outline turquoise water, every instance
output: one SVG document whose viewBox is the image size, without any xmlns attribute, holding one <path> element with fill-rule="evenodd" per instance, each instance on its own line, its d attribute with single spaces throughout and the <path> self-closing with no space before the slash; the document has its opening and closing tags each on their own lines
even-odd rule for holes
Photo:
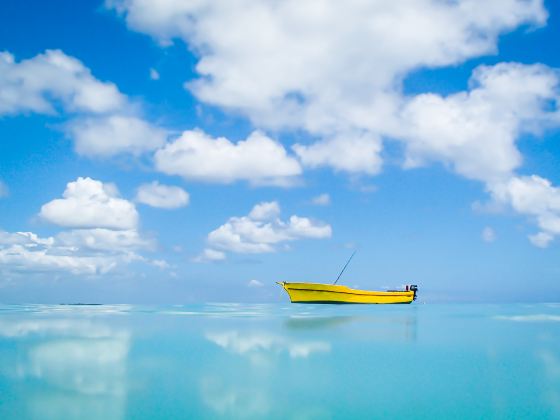
<svg viewBox="0 0 560 420">
<path fill-rule="evenodd" d="M 410 305 L 370 306 L 212 304 L 196 306 L 141 306 L 119 305 L 87 306 L 43 305 L 0 305 L 0 419 L 215 419 L 220 418 L 337 419 L 372 418 L 535 419 L 560 418 L 560 305 Z"/>
</svg>

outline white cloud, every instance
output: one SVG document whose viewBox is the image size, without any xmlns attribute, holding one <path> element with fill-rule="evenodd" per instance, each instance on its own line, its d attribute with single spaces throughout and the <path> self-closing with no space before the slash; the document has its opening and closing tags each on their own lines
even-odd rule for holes
<svg viewBox="0 0 560 420">
<path fill-rule="evenodd" d="M 148 184 L 144 184 L 139 187 L 137 192 L 136 201 L 153 207 L 168 209 L 172 209 L 187 206 L 189 202 L 189 195 L 186 191 L 179 187 L 159 184 L 156 180 L 153 182 Z"/>
<path fill-rule="evenodd" d="M 9 189 L 7 185 L 1 180 L 0 181 L 0 198 L 3 198 L 8 196 L 9 194 Z"/>
<path fill-rule="evenodd" d="M 54 237 L 41 238 L 30 232 L 9 233 L 0 231 L 0 237 L 5 240 L 0 240 L 0 267 L 4 267 L 12 271 L 66 271 L 75 274 L 89 274 L 104 273 L 115 267 L 117 263 L 114 258 L 96 255 L 79 255 L 71 248 L 56 245 L 56 241 Z"/>
<path fill-rule="evenodd" d="M 185 84 L 199 99 L 246 115 L 260 128 L 302 129 L 321 138 L 317 147 L 301 146 L 297 149 L 303 163 L 312 167 L 331 166 L 337 170 L 375 174 L 381 166 L 379 135 L 389 136 L 399 128 L 398 110 L 402 104 L 402 80 L 413 70 L 454 65 L 473 57 L 496 52 L 497 36 L 525 24 L 538 26 L 546 23 L 547 15 L 541 0 L 496 0 L 484 3 L 474 0 L 443 2 L 435 0 L 375 1 L 308 1 L 303 6 L 301 1 L 249 0 L 238 2 L 184 2 L 180 1 L 152 2 L 141 0 L 108 0 L 107 5 L 122 14 L 130 28 L 150 34 L 166 44 L 173 38 L 183 39 L 200 56 L 196 68 L 201 77 Z M 345 141 L 351 142 L 349 147 L 339 146 Z"/>
<path fill-rule="evenodd" d="M 329 238 L 332 234 L 332 230 L 330 225 L 313 221 L 306 217 L 301 217 L 294 215 L 290 216 L 285 232 L 292 239 L 307 238 L 320 239 Z"/>
<path fill-rule="evenodd" d="M 114 269 L 118 266 L 136 261 L 152 262 L 137 254 L 137 251 L 153 249 L 154 245 L 153 241 L 141 238 L 137 231 L 117 231 L 105 229 L 80 229 L 61 232 L 53 237 L 42 238 L 31 232 L 20 232 L 12 233 L 0 231 L 0 267 L 12 272 L 65 272 L 75 274 L 104 274 Z"/>
<path fill-rule="evenodd" d="M 496 234 L 494 230 L 490 227 L 486 226 L 482 231 L 481 236 L 484 242 L 486 242 L 490 243 L 495 241 L 496 239 Z"/>
<path fill-rule="evenodd" d="M 79 178 L 75 181 L 68 183 L 62 199 L 53 200 L 41 208 L 40 216 L 45 220 L 63 227 L 70 227 L 75 229 L 63 231 L 54 236 L 43 238 L 31 232 L 21 232 L 11 233 L 0 230 L 0 268 L 13 272 L 63 272 L 77 274 L 104 274 L 121 265 L 133 262 L 142 262 L 164 268 L 165 262 L 145 258 L 138 252 L 155 249 L 155 240 L 143 237 L 137 230 L 138 215 L 133 204 L 119 197 L 115 186 L 87 178 Z"/>
<path fill-rule="evenodd" d="M 139 106 L 134 104 L 112 83 L 97 80 L 83 63 L 59 50 L 49 50 L 29 59 L 16 62 L 14 56 L 7 52 L 0 52 L 0 115 L 7 114 L 33 113 L 52 114 L 63 111 L 65 116 L 74 115 L 74 120 L 62 126 L 64 130 L 74 140 L 77 153 L 84 156 L 107 157 L 123 153 L 135 155 L 156 149 L 164 144 L 167 136 L 167 131 L 152 125 L 139 116 Z"/>
<path fill-rule="evenodd" d="M 101 117 L 82 117 L 75 120 L 66 125 L 65 129 L 75 142 L 75 149 L 78 154 L 93 157 L 108 157 L 123 153 L 128 153 L 134 155 L 139 155 L 145 152 L 155 150 L 164 144 L 168 134 L 166 130 L 156 127 L 145 121 L 135 116 L 112 115 Z"/>
<path fill-rule="evenodd" d="M 311 202 L 312 204 L 320 206 L 327 206 L 331 204 L 331 198 L 329 194 L 325 193 L 324 193 L 312 198 Z"/>
<path fill-rule="evenodd" d="M 264 286 L 264 284 L 260 281 L 255 279 L 251 279 L 247 284 L 248 287 L 255 288 L 259 288 Z"/>
<path fill-rule="evenodd" d="M 494 0 L 490 2 L 463 0 L 443 2 L 438 0 L 358 1 L 343 2 L 319 0 L 302 3 L 298 1 L 248 0 L 241 2 L 149 2 L 141 0 L 108 0 L 107 5 L 123 16 L 130 28 L 152 35 L 165 44 L 178 37 L 198 53 L 197 71 L 200 77 L 185 84 L 201 100 L 247 116 L 257 127 L 305 132 L 318 140 L 313 144 L 295 144 L 293 149 L 304 166 L 312 168 L 327 167 L 350 173 L 378 174 L 382 167 L 382 141 L 399 141 L 405 146 L 406 168 L 440 162 L 459 175 L 483 182 L 490 193 L 517 178 L 516 172 L 522 163 L 522 156 L 516 144 L 519 137 L 527 132 L 537 134 L 545 128 L 559 125 L 558 72 L 543 65 L 500 64 L 475 68 L 468 90 L 446 96 L 429 94 L 407 97 L 403 94 L 403 80 L 414 70 L 456 65 L 471 58 L 496 53 L 498 36 L 524 25 L 537 27 L 545 24 L 548 16 L 542 0 Z M 517 211 L 534 217 L 543 234 L 532 235 L 532 242 L 545 246 L 555 234 L 556 212 L 537 213 L 512 207 Z"/>
<path fill-rule="evenodd" d="M 135 230 L 115 230 L 97 228 L 93 229 L 76 229 L 59 233 L 56 238 L 57 242 L 61 245 L 75 249 L 92 251 L 111 252 L 123 253 L 133 251 L 140 249 L 150 249 L 154 247 L 153 241 L 144 238 Z"/>
<path fill-rule="evenodd" d="M 180 1 L 150 2 L 139 0 L 115 1 L 107 3 L 124 15 L 129 26 L 164 40 L 176 37 L 183 39 L 201 54 L 196 70 L 203 76 L 190 86 L 201 99 L 218 105 L 240 109 L 254 119 L 278 122 L 302 122 L 310 127 L 332 123 L 348 124 L 357 110 L 370 104 L 373 97 L 388 89 L 408 71 L 424 66 L 446 66 L 466 59 L 495 51 L 497 35 L 525 23 L 543 25 L 547 16 L 541 1 L 500 0 L 486 6 L 476 1 L 441 2 L 430 0 L 413 0 L 397 2 L 376 1 L 364 2 L 311 1 L 304 6 L 299 1 L 291 0 L 282 2 L 251 0 L 229 4 L 221 2 L 197 2 L 185 3 Z M 337 116 L 336 112 L 344 110 L 349 105 L 351 109 Z"/>
<path fill-rule="evenodd" d="M 537 216 L 542 216 L 541 223 L 542 227 L 555 232 L 560 233 L 560 224 L 555 223 L 555 214 L 560 212 L 560 189 L 551 185 L 550 181 L 535 175 L 531 176 L 517 177 L 510 179 L 507 183 L 496 185 L 492 192 L 497 199 L 510 203 L 515 210 L 521 213 L 530 214 Z"/>
<path fill-rule="evenodd" d="M 550 243 L 554 238 L 552 234 L 544 232 L 538 232 L 538 233 L 531 235 L 527 236 L 532 244 L 540 248 L 547 248 Z"/>
<path fill-rule="evenodd" d="M 0 245 L 21 245 L 30 244 L 31 246 L 46 245 L 50 245 L 54 242 L 53 238 L 40 239 L 37 235 L 30 232 L 21 232 L 11 233 L 0 230 Z"/>
<path fill-rule="evenodd" d="M 204 262 L 221 261 L 227 258 L 224 252 L 215 250 L 213 249 L 207 248 L 198 256 L 193 259 L 194 262 Z"/>
<path fill-rule="evenodd" d="M 155 260 L 148 261 L 153 265 L 161 270 L 165 270 L 171 268 L 171 266 L 168 262 L 164 260 L 157 259 Z"/>
<path fill-rule="evenodd" d="M 44 54 L 40 54 L 32 58 L 16 62 L 14 56 L 7 52 L 0 52 L 0 114 L 12 114 L 32 112 L 49 114 L 54 112 L 58 103 L 66 110 L 73 112 L 87 112 L 96 113 L 115 112 L 126 104 L 126 99 L 112 83 L 99 81 L 92 76 L 90 70 L 78 60 L 65 54 L 59 50 L 47 50 Z"/>
<path fill-rule="evenodd" d="M 51 223 L 61 226 L 75 228 L 102 228 L 126 230 L 135 229 L 138 223 L 138 214 L 133 203 L 119 197 L 118 192 L 113 184 L 105 184 L 100 181 L 80 177 L 75 181 L 68 183 L 61 199 L 56 199 L 42 206 L 39 214 L 41 218 Z"/>
<path fill-rule="evenodd" d="M 74 229 L 63 231 L 54 236 L 42 238 L 31 232 L 22 232 L 12 233 L 0 231 L 0 268 L 13 272 L 61 272 L 93 275 L 106 273 L 122 265 L 134 262 L 141 262 L 164 268 L 168 266 L 165 261 L 146 259 L 139 251 L 154 250 L 155 240 L 143 237 L 137 230 L 138 216 L 133 203 L 119 197 L 115 186 L 88 178 L 79 178 L 75 181 L 68 183 L 62 199 L 56 199 L 41 207 L 40 217 L 49 222 Z"/>
<path fill-rule="evenodd" d="M 279 216 L 281 211 L 279 204 L 275 201 L 270 202 L 263 202 L 255 205 L 249 214 L 249 218 L 253 220 L 262 221 L 271 220 Z"/>
<path fill-rule="evenodd" d="M 156 69 L 152 68 L 150 70 L 150 79 L 153 80 L 158 80 L 160 79 L 160 75 L 158 71 Z"/>
<path fill-rule="evenodd" d="M 253 132 L 246 140 L 234 143 L 223 137 L 213 138 L 199 130 L 186 131 L 177 139 L 156 152 L 155 163 L 157 169 L 169 175 L 178 175 L 185 178 L 208 182 L 231 183 L 240 180 L 244 180 L 256 185 L 291 185 L 302 171 L 298 161 L 288 155 L 283 146 L 259 132 Z"/>
<path fill-rule="evenodd" d="M 529 237 L 533 244 L 540 247 L 547 247 L 554 237 L 560 235 L 560 188 L 553 186 L 549 180 L 533 175 L 534 176 L 513 177 L 506 182 L 494 184 L 489 187 L 494 200 L 509 206 L 518 213 L 529 216 L 534 219 L 541 231 L 536 234 Z"/>
<path fill-rule="evenodd" d="M 455 172 L 468 178 L 483 181 L 492 198 L 492 202 L 476 208 L 488 211 L 508 207 L 535 220 L 541 231 L 528 237 L 533 244 L 545 248 L 560 231 L 560 192 L 549 181 L 538 176 L 522 177 L 515 174 L 522 162 L 522 157 L 515 143 L 524 132 L 537 134 L 545 128 L 560 125 L 560 96 L 558 72 L 543 65 L 524 65 L 516 63 L 501 63 L 491 67 L 481 66 L 474 70 L 470 83 L 470 90 L 443 97 L 435 94 L 425 94 L 414 97 L 404 108 L 400 117 L 404 121 L 395 137 L 403 139 L 406 147 L 406 166 L 413 167 L 436 161 L 444 162 Z"/>
<path fill-rule="evenodd" d="M 288 221 L 283 221 L 278 218 L 280 208 L 276 202 L 263 202 L 255 206 L 248 216 L 238 217 L 232 217 L 223 225 L 209 233 L 207 240 L 210 249 L 240 253 L 266 253 L 276 251 L 278 243 L 308 238 L 319 239 L 327 238 L 332 235 L 331 225 L 313 221 L 307 218 L 294 215 L 290 217 Z"/>
<path fill-rule="evenodd" d="M 371 175 L 375 175 L 381 171 L 382 161 L 380 154 L 382 148 L 382 144 L 379 137 L 368 134 L 357 135 L 351 134 L 328 139 L 316 142 L 310 145 L 295 144 L 292 148 L 305 166 L 312 168 L 327 166 L 331 167 L 338 171 L 343 171 L 353 173 L 363 173 Z"/>
<path fill-rule="evenodd" d="M 404 108 L 401 115 L 402 123 L 394 134 L 405 141 L 407 158 L 406 166 L 413 167 L 432 161 L 440 161 L 446 163 L 456 172 L 465 177 L 489 183 L 508 178 L 521 163 L 521 155 L 515 143 L 522 132 L 533 131 L 541 124 L 560 123 L 559 113 L 555 106 L 551 108 L 551 102 L 560 99 L 558 88 L 558 72 L 542 65 L 524 65 L 516 63 L 501 63 L 492 67 L 482 66 L 476 68 L 470 81 L 471 90 L 443 97 L 435 94 L 425 94 L 414 97 Z"/>
<path fill-rule="evenodd" d="M 0 265 L 8 267 L 10 271 L 42 272 L 51 271 L 65 271 L 74 274 L 102 274 L 107 272 L 114 268 L 116 264 L 114 260 L 110 258 L 91 256 L 58 255 L 50 253 L 49 250 L 30 249 L 22 246 L 14 246 L 0 249 Z"/>
</svg>

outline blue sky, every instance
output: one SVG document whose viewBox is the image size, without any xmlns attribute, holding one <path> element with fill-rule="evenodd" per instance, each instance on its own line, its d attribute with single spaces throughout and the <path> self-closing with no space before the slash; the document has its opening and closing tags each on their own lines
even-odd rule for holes
<svg viewBox="0 0 560 420">
<path fill-rule="evenodd" d="M 554 2 L 495 0 L 483 5 L 475 1 L 351 2 L 342 9 L 338 2 L 278 3 L 271 1 L 217 2 L 69 1 L 4 1 L 0 7 L 0 204 L 0 300 L 7 302 L 123 302 L 286 301 L 275 280 L 331 282 L 354 248 L 359 251 L 342 279 L 347 285 L 365 288 L 387 288 L 417 282 L 425 301 L 553 301 L 559 297 L 560 188 L 559 77 L 560 10 Z"/>
</svg>

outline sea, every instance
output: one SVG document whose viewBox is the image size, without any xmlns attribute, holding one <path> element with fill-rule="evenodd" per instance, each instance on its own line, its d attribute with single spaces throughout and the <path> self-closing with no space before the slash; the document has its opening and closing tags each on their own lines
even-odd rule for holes
<svg viewBox="0 0 560 420">
<path fill-rule="evenodd" d="M 238 304 L 214 304 L 153 306 L 143 305 L 0 305 L 0 419 L 89 419 L 104 420 L 133 419 L 560 419 L 560 304 L 439 304 L 381 305 Z"/>
</svg>

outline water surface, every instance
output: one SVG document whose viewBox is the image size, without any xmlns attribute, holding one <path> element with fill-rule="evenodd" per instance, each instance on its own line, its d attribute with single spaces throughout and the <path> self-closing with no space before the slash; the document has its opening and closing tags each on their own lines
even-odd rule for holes
<svg viewBox="0 0 560 420">
<path fill-rule="evenodd" d="M 560 418 L 560 305 L 419 305 L 360 306 L 211 304 L 178 306 L 152 306 L 111 305 L 91 306 L 55 305 L 0 305 L 0 419 L 198 419 L 235 418 L 322 419 L 379 418 L 530 419 Z"/>
</svg>

